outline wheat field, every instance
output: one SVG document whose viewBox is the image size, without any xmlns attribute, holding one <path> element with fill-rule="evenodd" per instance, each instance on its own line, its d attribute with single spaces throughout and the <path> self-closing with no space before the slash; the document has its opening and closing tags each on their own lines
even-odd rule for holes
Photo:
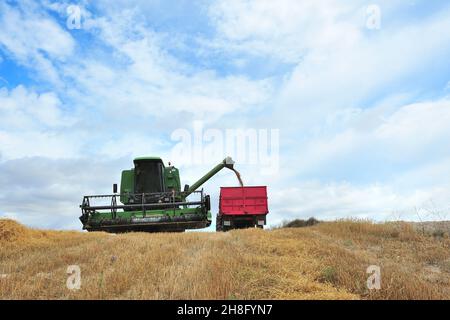
<svg viewBox="0 0 450 320">
<path fill-rule="evenodd" d="M 305 228 L 283 228 L 272 230 L 247 229 L 221 233 L 192 232 L 188 233 L 134 233 L 115 235 L 103 233 L 89 233 L 61 231 L 49 231 L 30 229 L 14 221 L 3 219 L 0 223 L 0 299 L 7 299 L 450 299 L 450 243 L 448 232 L 437 235 L 420 232 L 407 223 L 392 223 L 376 224 L 364 221 L 344 221 L 328 222 Z M 381 273 L 381 289 L 370 291 L 367 287 L 367 278 L 371 275 L 365 272 L 370 265 L 379 265 Z M 79 265 L 81 273 L 81 287 L 77 290 L 69 290 L 66 284 L 69 275 L 66 268 L 71 265 Z"/>
</svg>

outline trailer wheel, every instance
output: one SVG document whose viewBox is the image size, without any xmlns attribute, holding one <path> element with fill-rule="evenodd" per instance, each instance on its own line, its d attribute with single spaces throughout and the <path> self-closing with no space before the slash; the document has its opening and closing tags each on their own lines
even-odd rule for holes
<svg viewBox="0 0 450 320">
<path fill-rule="evenodd" d="M 223 220 L 222 215 L 219 215 L 219 213 L 216 217 L 216 232 L 220 232 L 224 231 L 223 228 Z"/>
</svg>

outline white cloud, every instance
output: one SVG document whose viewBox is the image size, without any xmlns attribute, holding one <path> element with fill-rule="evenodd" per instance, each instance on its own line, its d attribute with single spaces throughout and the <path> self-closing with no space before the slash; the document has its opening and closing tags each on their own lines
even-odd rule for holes
<svg viewBox="0 0 450 320">
<path fill-rule="evenodd" d="M 113 160 L 106 160 L 94 158 L 64 159 L 53 160 L 42 157 L 27 157 L 23 158 L 0 162 L 0 185 L 7 186 L 7 191 L 0 193 L 0 216 L 13 218 L 26 224 L 43 228 L 81 229 L 81 222 L 77 219 L 81 215 L 80 206 L 83 195 L 100 193 L 107 194 L 111 192 L 112 183 L 116 183 L 120 178 L 120 170 L 125 168 L 123 159 Z"/>
<path fill-rule="evenodd" d="M 450 53 L 450 37 L 448 33 L 440 33 L 435 30 L 450 30 L 449 10 L 443 10 L 421 20 L 401 21 L 402 14 L 413 5 L 407 7 L 400 1 L 380 1 L 380 5 L 384 21 L 382 29 L 374 32 L 366 29 L 365 25 L 367 2 L 361 1 L 306 1 L 288 0 L 276 1 L 241 0 L 223 1 L 218 0 L 211 6 L 210 16 L 218 31 L 218 36 L 211 41 L 203 40 L 206 47 L 219 48 L 233 57 L 243 55 L 250 61 L 254 55 L 277 59 L 281 62 L 295 63 L 295 67 L 285 74 L 285 82 L 277 96 L 276 113 L 278 120 L 289 128 L 293 128 L 292 135 L 300 128 L 304 133 L 311 133 L 323 124 L 323 119 L 343 109 L 347 110 L 370 107 L 375 95 L 378 99 L 384 95 L 413 94 L 426 90 L 422 85 L 424 77 L 432 77 L 423 70 L 431 69 L 438 62 L 445 66 L 443 62 Z M 413 78 L 422 79 L 414 83 Z"/>
<path fill-rule="evenodd" d="M 130 159 L 130 166 L 131 164 L 131 160 L 137 157 L 144 155 L 162 155 L 164 148 L 162 141 L 158 139 L 140 134 L 134 133 L 124 133 L 117 139 L 113 139 L 106 141 L 100 146 L 98 150 L 98 154 L 109 157 L 113 156 L 116 157 L 126 157 Z"/>
<path fill-rule="evenodd" d="M 415 166 L 409 169 L 399 173 L 389 183 L 398 190 L 408 190 L 414 188 L 430 188 L 438 186 L 442 188 L 450 189 L 450 156 L 443 156 L 438 159 L 429 161 Z M 447 205 L 450 206 L 450 203 L 447 197 Z"/>
<path fill-rule="evenodd" d="M 75 43 L 71 36 L 56 23 L 53 19 L 41 14 L 24 10 L 13 8 L 5 3 L 1 3 L 1 7 L 0 26 L 1 24 L 0 41 L 3 46 L 20 59 L 26 59 L 40 51 L 44 52 L 53 58 L 64 59 L 72 53 L 75 47 Z"/>
<path fill-rule="evenodd" d="M 329 114 L 344 108 L 368 108 L 367 102 L 378 93 L 382 95 L 396 93 L 398 84 L 403 83 L 408 79 L 424 77 L 422 70 L 440 60 L 443 52 L 450 53 L 450 36 L 437 34 L 433 30 L 442 30 L 450 28 L 450 19 L 444 15 L 430 21 L 425 21 L 417 25 L 380 34 L 376 37 L 370 38 L 363 38 L 351 45 L 343 45 L 336 47 L 320 48 L 305 56 L 304 60 L 298 64 L 287 81 L 280 96 L 279 113 L 300 112 L 296 125 L 311 128 L 313 124 L 319 125 L 325 114 Z M 421 86 L 412 82 L 409 89 L 414 93 L 425 89 Z M 419 40 L 421 45 L 417 46 Z"/>
<path fill-rule="evenodd" d="M 439 145 L 445 148 L 450 146 L 448 139 L 450 135 L 450 128 L 448 124 L 450 123 L 450 99 L 430 102 L 418 103 L 402 107 L 388 118 L 375 132 L 375 137 L 393 146 L 392 151 L 408 156 L 415 155 L 410 153 L 420 151 L 424 147 L 432 145 L 437 142 L 444 143 Z"/>
<path fill-rule="evenodd" d="M 356 186 L 346 182 L 325 184 L 317 182 L 305 182 L 296 187 L 287 188 L 282 190 L 269 190 L 269 201 L 275 212 L 270 219 L 272 225 L 278 224 L 284 220 L 288 221 L 297 218 L 304 218 L 315 217 L 322 220 L 330 220 L 342 218 L 358 218 L 382 221 L 399 219 L 416 220 L 420 219 L 415 212 L 416 208 L 423 209 L 429 206 L 430 201 L 434 201 L 439 209 L 449 204 L 446 200 L 450 195 L 449 189 L 436 187 L 427 189 L 418 189 L 406 192 L 402 192 L 394 189 L 388 185 L 377 184 L 361 186 Z M 427 215 L 426 219 L 442 219 L 443 217 Z M 446 211 L 447 218 L 450 217 Z"/>
<path fill-rule="evenodd" d="M 10 91 L 4 88 L 0 90 L 0 111 L 2 115 L 0 118 L 0 152 L 3 159 L 10 159 L 27 156 L 68 157 L 77 155 L 77 148 L 81 143 L 74 134 L 70 130 L 66 131 L 74 123 L 74 119 L 61 111 L 61 103 L 55 93 L 49 92 L 38 94 L 22 86 L 18 86 Z"/>
<path fill-rule="evenodd" d="M 336 133 L 320 135 L 310 140 L 304 147 L 304 155 L 297 160 L 298 172 L 306 173 L 311 170 L 320 171 L 320 167 L 326 165 L 331 166 L 338 160 L 341 166 L 343 160 L 352 161 L 361 159 L 363 155 L 366 160 L 372 156 L 374 159 L 383 160 L 385 165 L 398 162 L 413 163 L 419 159 L 438 159 L 443 155 L 450 154 L 449 145 L 450 129 L 448 125 L 450 121 L 450 100 L 443 100 L 433 101 L 408 105 L 401 107 L 392 114 L 383 115 L 383 106 L 379 110 L 373 109 L 357 112 L 352 123 L 345 128 Z M 342 167 L 338 166 L 335 170 L 339 171 Z M 377 118 L 373 117 L 380 110 Z"/>
<path fill-rule="evenodd" d="M 60 109 L 61 103 L 56 95 L 52 92 L 48 92 L 40 94 L 30 91 L 20 85 L 12 90 L 0 89 L 0 109 L 2 112 L 2 117 L 0 120 L 3 128 L 13 127 L 17 129 L 23 130 L 34 126 L 35 128 L 48 127 L 56 127 L 68 125 Z"/>
<path fill-rule="evenodd" d="M 223 115 L 242 110 L 258 108 L 266 102 L 272 90 L 272 83 L 268 80 L 253 81 L 244 76 L 230 75 L 223 78 L 213 70 L 198 70 L 173 58 L 164 48 L 165 36 L 148 30 L 136 20 L 133 12 L 125 11 L 112 17 L 106 18 L 88 19 L 86 30 L 113 49 L 113 55 L 108 55 L 109 63 L 105 63 L 98 58 L 86 59 L 82 62 L 64 66 L 63 73 L 73 80 L 84 96 L 88 95 L 90 99 L 88 103 L 108 113 L 113 113 L 127 108 L 127 112 L 130 117 L 141 116 L 150 116 L 169 121 L 177 114 L 185 113 L 192 117 L 203 118 L 207 121 L 215 121 Z M 83 97 L 76 97 L 79 101 Z"/>
<path fill-rule="evenodd" d="M 59 84 L 59 78 L 54 64 L 51 59 L 58 61 L 63 61 L 69 57 L 73 52 L 75 47 L 75 43 L 72 37 L 57 24 L 54 20 L 43 14 L 33 11 L 27 7 L 30 3 L 22 7 L 14 8 L 5 3 L 0 3 L 0 48 L 3 47 L 15 59 L 25 66 L 33 68 L 40 73 L 43 78 L 56 84 Z M 32 8 L 36 9 L 35 5 L 31 5 Z"/>
<path fill-rule="evenodd" d="M 234 50 L 247 52 L 257 55 L 272 55 L 285 62 L 299 62 L 312 48 L 316 49 L 325 47 L 334 49 L 344 44 L 353 44 L 360 36 L 359 26 L 355 25 L 354 4 L 345 3 L 338 1 L 313 1 L 281 0 L 282 1 L 258 0 L 245 1 L 237 0 L 216 1 L 210 8 L 210 17 L 215 23 L 220 36 L 213 45 L 227 51 Z"/>
</svg>

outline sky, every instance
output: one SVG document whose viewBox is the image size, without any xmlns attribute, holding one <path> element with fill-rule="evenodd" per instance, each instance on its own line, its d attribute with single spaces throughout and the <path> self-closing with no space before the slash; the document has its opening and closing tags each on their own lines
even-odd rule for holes
<svg viewBox="0 0 450 320">
<path fill-rule="evenodd" d="M 346 1 L 254 0 L 50 1 L 0 1 L 0 217 L 12 218 L 32 227 L 81 230 L 79 206 L 84 195 L 110 193 L 112 183 L 119 183 L 121 170 L 131 168 L 135 156 L 157 156 L 179 168 L 183 185 L 193 183 L 227 155 L 233 157 L 246 185 L 268 185 L 269 211 L 268 220 L 270 227 L 290 219 L 315 217 L 322 220 L 357 218 L 379 221 L 394 220 L 438 220 L 450 218 L 450 2 L 434 0 Z M 205 192 L 211 194 L 213 216 L 217 212 L 219 187 L 238 185 L 234 173 L 224 170 L 204 185 Z M 226 132 L 257 132 L 257 143 L 252 139 L 240 149 L 226 146 L 231 140 Z M 180 136 L 187 135 L 194 146 L 199 128 L 201 148 L 180 153 Z"/>
</svg>

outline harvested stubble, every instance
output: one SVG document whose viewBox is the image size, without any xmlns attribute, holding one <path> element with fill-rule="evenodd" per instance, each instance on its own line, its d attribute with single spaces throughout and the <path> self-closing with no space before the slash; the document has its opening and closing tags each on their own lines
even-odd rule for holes
<svg viewBox="0 0 450 320">
<path fill-rule="evenodd" d="M 227 233 L 162 233 L 156 234 L 132 233 L 112 236 L 108 234 L 59 231 L 45 231 L 30 229 L 10 220 L 0 220 L 0 275 L 0 298 L 5 299 L 359 299 L 450 299 L 450 243 L 448 238 L 438 238 L 418 233 L 406 223 L 393 223 L 377 224 L 361 221 L 341 221 L 321 223 L 312 227 L 281 229 L 266 231 L 256 229 L 231 231 Z M 369 291 L 366 285 L 367 277 L 366 270 L 369 265 L 379 265 L 381 269 L 381 291 Z M 81 269 L 81 289 L 77 291 L 68 290 L 66 286 L 68 265 L 79 265 Z"/>
</svg>

